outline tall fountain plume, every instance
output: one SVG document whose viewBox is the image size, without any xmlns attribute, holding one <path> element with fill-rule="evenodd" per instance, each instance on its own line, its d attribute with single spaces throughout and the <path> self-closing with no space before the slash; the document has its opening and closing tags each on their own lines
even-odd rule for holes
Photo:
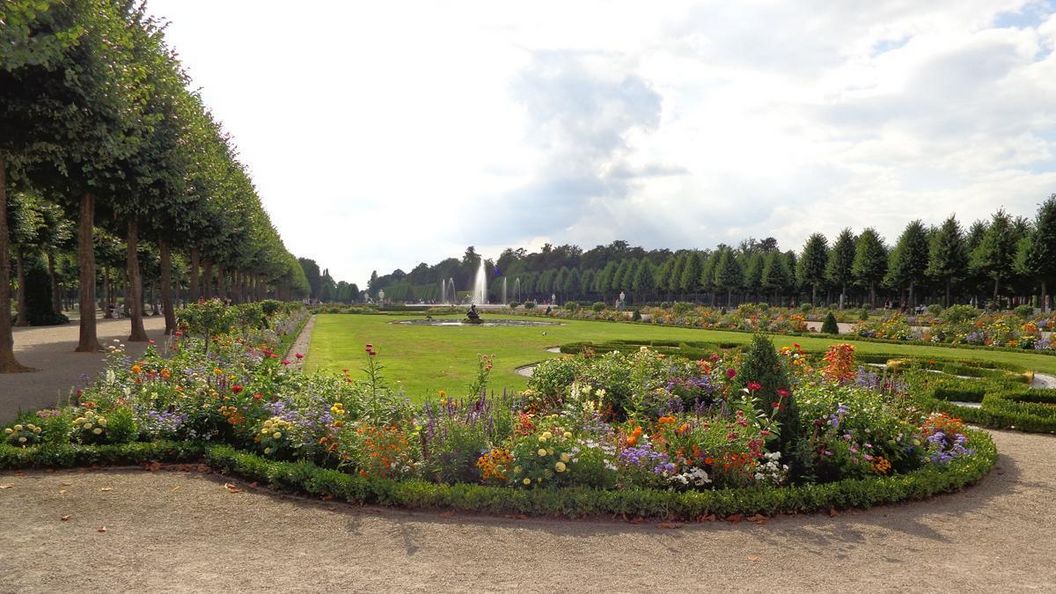
<svg viewBox="0 0 1056 594">
<path fill-rule="evenodd" d="M 486 304 L 487 281 L 486 277 L 485 264 L 482 257 L 475 277 L 471 299 L 473 304 Z"/>
<path fill-rule="evenodd" d="M 458 298 L 454 283 L 453 278 L 449 278 L 447 281 L 449 303 L 454 304 L 458 303 Z"/>
<path fill-rule="evenodd" d="M 507 302 L 507 278 L 504 276 L 502 279 L 502 290 L 501 303 L 506 306 Z"/>
</svg>

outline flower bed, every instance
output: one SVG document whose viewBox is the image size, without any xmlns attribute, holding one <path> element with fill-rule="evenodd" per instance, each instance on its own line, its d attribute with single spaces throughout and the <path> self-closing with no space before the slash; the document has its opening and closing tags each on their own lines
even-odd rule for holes
<svg viewBox="0 0 1056 594">
<path fill-rule="evenodd" d="M 466 398 L 439 397 L 416 407 L 386 384 L 377 346 L 365 345 L 362 378 L 347 370 L 338 375 L 302 374 L 280 356 L 273 322 L 254 328 L 239 325 L 226 334 L 188 332 L 172 341 L 167 359 L 152 347 L 137 361 L 113 347 L 105 374 L 80 392 L 71 407 L 23 415 L 5 430 L 0 465 L 6 468 L 199 459 L 221 469 L 280 488 L 332 496 L 361 503 L 568 516 L 609 515 L 694 519 L 711 514 L 770 514 L 878 504 L 954 490 L 979 479 L 997 456 L 987 435 L 969 430 L 947 416 L 919 413 L 898 381 L 860 382 L 853 374 L 853 350 L 845 344 L 815 364 L 794 348 L 778 352 L 761 336 L 744 352 L 716 352 L 701 358 L 670 357 L 648 348 L 550 360 L 540 365 L 524 394 L 486 395 L 491 359 L 481 356 L 478 377 Z M 205 303 L 183 319 L 223 321 L 226 314 Z"/>
</svg>

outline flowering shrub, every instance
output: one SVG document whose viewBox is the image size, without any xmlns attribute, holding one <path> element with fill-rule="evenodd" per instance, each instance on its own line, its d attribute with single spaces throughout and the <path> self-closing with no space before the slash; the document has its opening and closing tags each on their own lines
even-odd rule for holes
<svg viewBox="0 0 1056 594">
<path fill-rule="evenodd" d="M 36 445 L 42 441 L 42 428 L 32 423 L 18 423 L 11 427 L 5 428 L 4 433 L 7 443 L 21 447 Z"/>
</svg>

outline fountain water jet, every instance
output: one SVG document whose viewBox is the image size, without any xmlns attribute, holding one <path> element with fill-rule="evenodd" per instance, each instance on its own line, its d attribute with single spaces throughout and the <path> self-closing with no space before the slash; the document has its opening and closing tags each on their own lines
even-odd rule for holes
<svg viewBox="0 0 1056 594">
<path fill-rule="evenodd" d="M 482 257 L 474 280 L 473 291 L 471 295 L 471 303 L 481 305 L 487 303 L 486 295 L 487 295 L 487 283 L 484 259 Z"/>
</svg>

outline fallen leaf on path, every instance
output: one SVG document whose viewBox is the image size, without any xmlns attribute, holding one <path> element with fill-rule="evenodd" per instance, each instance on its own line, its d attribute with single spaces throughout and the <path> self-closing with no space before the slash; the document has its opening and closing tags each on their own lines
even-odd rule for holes
<svg viewBox="0 0 1056 594">
<path fill-rule="evenodd" d="M 716 516 L 712 513 L 709 513 L 704 515 L 700 518 L 702 521 L 706 521 L 711 522 L 716 520 Z"/>
<path fill-rule="evenodd" d="M 238 488 L 238 487 L 231 483 L 225 483 L 224 487 L 230 492 L 233 493 L 238 493 L 242 492 L 242 489 Z"/>
<path fill-rule="evenodd" d="M 104 526 L 100 526 L 102 527 L 97 528 L 97 532 L 104 533 L 108 532 L 107 531 L 107 528 Z"/>
<path fill-rule="evenodd" d="M 61 517 L 61 521 L 65 522 L 69 520 L 71 517 L 71 515 L 64 515 Z"/>
<path fill-rule="evenodd" d="M 14 486 L 15 485 L 9 484 L 0 484 L 0 490 L 13 488 Z"/>
<path fill-rule="evenodd" d="M 729 522 L 733 523 L 737 523 L 741 522 L 744 518 L 743 514 L 738 513 L 726 517 L 725 519 Z"/>
<path fill-rule="evenodd" d="M 61 495 L 66 493 L 68 491 L 65 489 L 61 489 L 57 492 Z"/>
<path fill-rule="evenodd" d="M 683 524 L 676 522 L 662 522 L 657 524 L 658 528 L 665 529 L 675 529 L 682 528 Z"/>
<path fill-rule="evenodd" d="M 158 471 L 161 467 L 161 463 L 156 461 L 155 462 L 151 462 L 147 467 L 147 468 L 150 472 L 154 472 Z"/>
<path fill-rule="evenodd" d="M 107 492 L 112 491 L 112 487 L 104 487 L 100 489 L 103 492 Z"/>
<path fill-rule="evenodd" d="M 72 486 L 72 483 L 63 482 L 59 484 L 61 485 L 59 486 L 65 487 Z"/>
<path fill-rule="evenodd" d="M 762 525 L 767 523 L 770 518 L 761 514 L 756 514 L 749 517 L 748 520 L 759 525 Z"/>
<path fill-rule="evenodd" d="M 839 513 L 834 506 L 829 510 L 828 514 L 830 517 L 834 517 L 839 515 Z"/>
<path fill-rule="evenodd" d="M 173 492 L 178 490 L 182 487 L 179 485 L 176 486 L 175 486 L 170 490 L 173 491 Z"/>
<path fill-rule="evenodd" d="M 248 484 L 248 487 L 253 489 L 257 489 L 258 488 L 258 484 L 255 480 L 254 482 Z"/>
<path fill-rule="evenodd" d="M 761 558 L 760 556 L 756 555 L 749 555 L 748 557 L 747 555 L 747 560 L 755 562 L 760 560 Z"/>
</svg>

